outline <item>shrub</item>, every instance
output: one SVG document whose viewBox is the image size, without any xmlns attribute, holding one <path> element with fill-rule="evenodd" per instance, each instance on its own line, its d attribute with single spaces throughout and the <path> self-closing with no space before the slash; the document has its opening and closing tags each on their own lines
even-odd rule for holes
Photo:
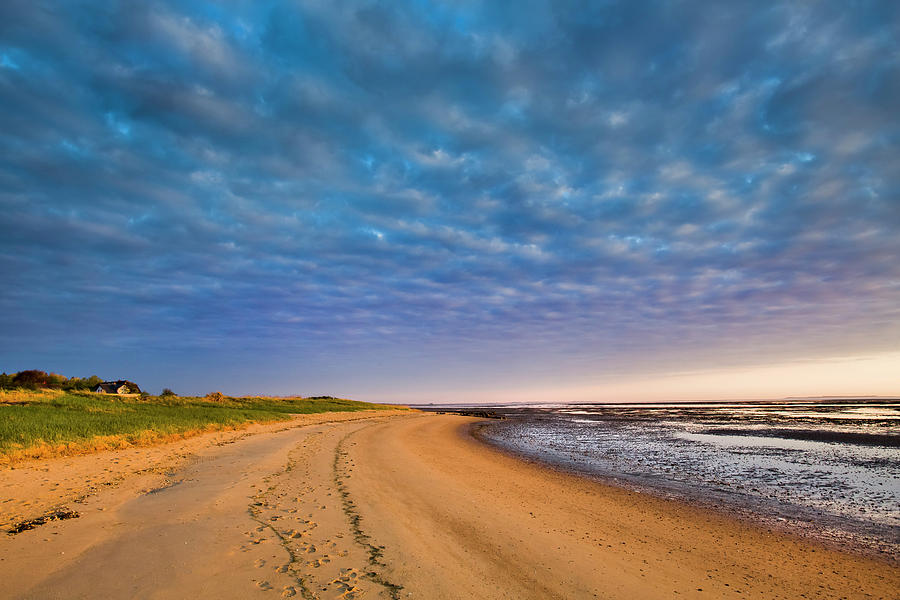
<svg viewBox="0 0 900 600">
<path fill-rule="evenodd" d="M 215 391 L 217 392 L 208 393 L 204 398 L 213 402 L 222 402 L 225 400 L 225 396 L 221 392 Z"/>
<path fill-rule="evenodd" d="M 43 371 L 37 370 L 27 370 L 16 373 L 13 377 L 12 382 L 14 386 L 29 389 L 36 389 L 44 387 L 48 387 L 48 383 L 49 375 Z"/>
<path fill-rule="evenodd" d="M 164 388 L 161 393 L 160 396 L 165 397 L 173 397 L 178 396 L 172 390 L 168 388 Z"/>
</svg>

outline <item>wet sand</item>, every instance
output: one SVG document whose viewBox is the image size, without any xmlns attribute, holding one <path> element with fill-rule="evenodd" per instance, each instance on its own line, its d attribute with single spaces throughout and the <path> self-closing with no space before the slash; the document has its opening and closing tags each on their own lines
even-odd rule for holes
<svg viewBox="0 0 900 600">
<path fill-rule="evenodd" d="M 54 521 L 0 540 L 0 598 L 91 598 L 106 597 L 187 598 L 303 597 L 308 598 L 802 598 L 897 598 L 900 576 L 896 565 L 829 549 L 693 507 L 603 485 L 521 461 L 480 444 L 466 433 L 474 419 L 445 415 L 358 413 L 338 416 L 349 420 L 324 423 L 311 419 L 185 441 L 161 447 L 42 462 L 0 472 L 0 521 L 5 523 L 63 507 L 79 511 L 80 518 Z"/>
</svg>

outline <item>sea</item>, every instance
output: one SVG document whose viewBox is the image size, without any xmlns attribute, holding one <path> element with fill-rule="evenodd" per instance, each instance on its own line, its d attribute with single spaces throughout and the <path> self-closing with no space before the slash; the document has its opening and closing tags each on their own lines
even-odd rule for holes
<svg viewBox="0 0 900 600">
<path fill-rule="evenodd" d="M 488 412 L 497 418 L 486 419 L 473 429 L 478 438 L 503 450 L 577 474 L 654 495 L 703 505 L 782 530 L 788 530 L 835 545 L 900 560 L 900 399 L 831 399 L 772 401 L 636 404 L 549 404 L 448 407 L 422 406 L 427 410 Z"/>
</svg>

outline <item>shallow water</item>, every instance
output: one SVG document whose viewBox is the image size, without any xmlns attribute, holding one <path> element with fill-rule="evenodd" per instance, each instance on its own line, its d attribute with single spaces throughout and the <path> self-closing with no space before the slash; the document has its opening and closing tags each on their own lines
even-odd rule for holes
<svg viewBox="0 0 900 600">
<path fill-rule="evenodd" d="M 559 405 L 491 407 L 507 419 L 487 422 L 478 432 L 484 439 L 512 451 L 580 473 L 666 496 L 697 501 L 833 541 L 900 558 L 900 401 L 868 401 L 627 405 Z"/>
</svg>

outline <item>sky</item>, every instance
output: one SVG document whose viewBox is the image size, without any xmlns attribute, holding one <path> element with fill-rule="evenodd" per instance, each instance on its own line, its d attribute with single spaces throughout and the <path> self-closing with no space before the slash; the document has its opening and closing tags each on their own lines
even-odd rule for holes
<svg viewBox="0 0 900 600">
<path fill-rule="evenodd" d="M 76 376 L 131 379 L 155 394 L 166 386 L 181 394 L 326 394 L 374 401 L 431 402 L 674 400 L 900 393 L 900 4 L 894 1 L 626 1 L 272 2 L 52 2 L 5 0 L 0 12 L 0 370 L 40 369 Z"/>
</svg>

